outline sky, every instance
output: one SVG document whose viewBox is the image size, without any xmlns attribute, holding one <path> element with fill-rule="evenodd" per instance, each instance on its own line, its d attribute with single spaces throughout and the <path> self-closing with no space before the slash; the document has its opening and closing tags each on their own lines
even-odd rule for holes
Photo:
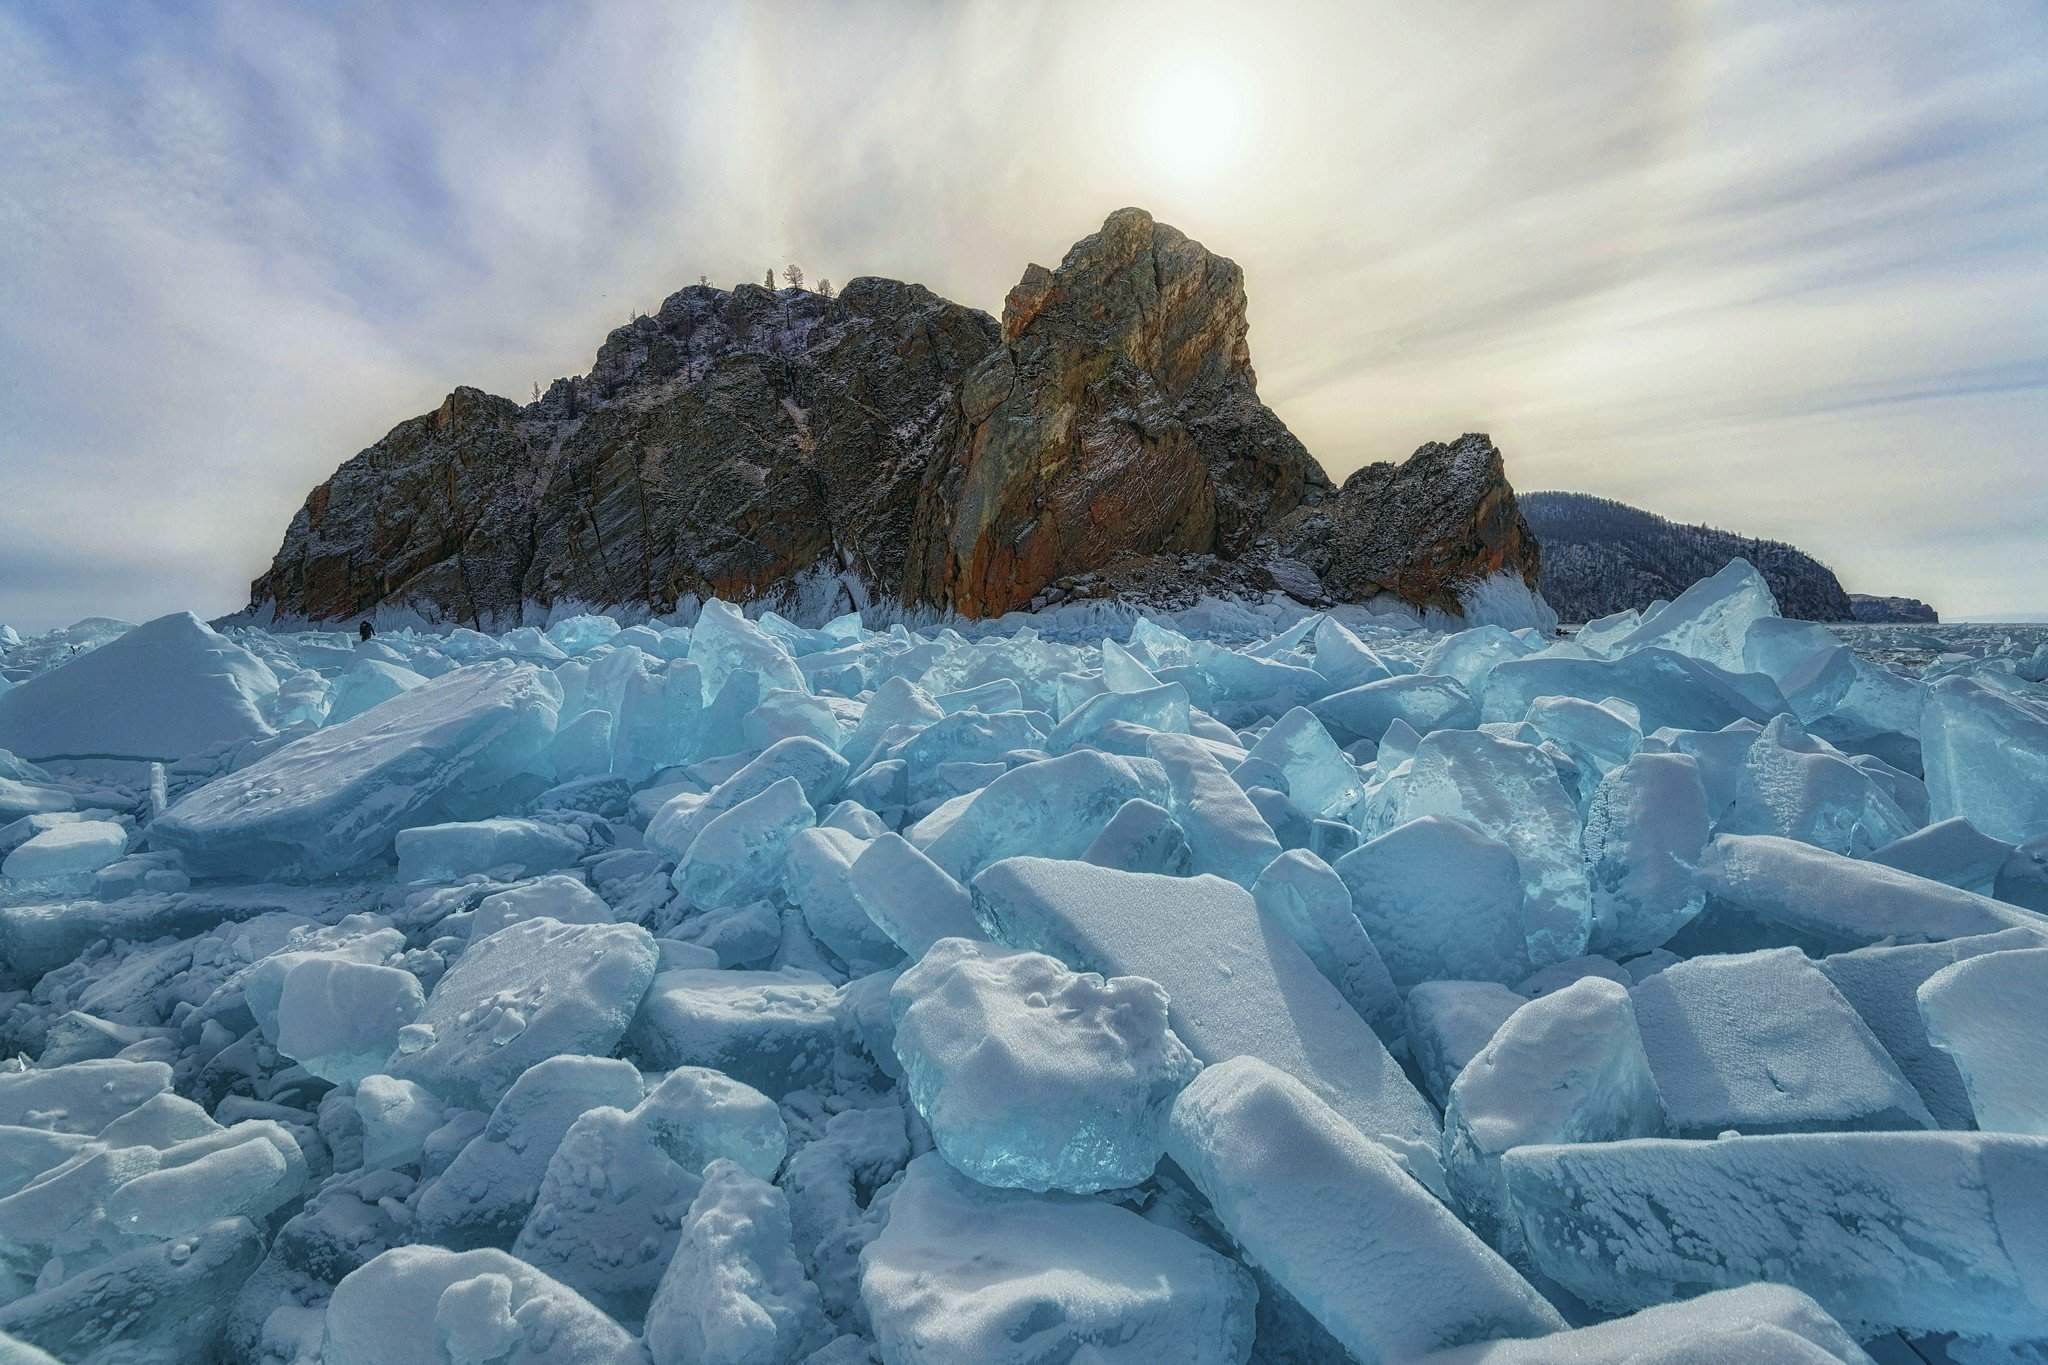
<svg viewBox="0 0 2048 1365">
<path fill-rule="evenodd" d="M 36 631 L 84 617 L 237 610 L 307 492 L 343 460 L 463 383 L 515 397 L 588 367 L 606 331 L 702 275 L 729 285 L 794 260 L 816 277 L 897 276 L 993 312 L 1030 260 L 1050 265 L 1116 207 L 1138 204 L 1245 267 L 1259 392 L 1334 476 L 1470 430 L 1492 433 L 1518 489 L 1571 488 L 1801 546 L 1857 591 L 1921 596 L 1954 617 L 2048 610 L 2048 7 L 2035 0 L 1677 0 L 1673 3 L 1052 3 L 427 5 L 0 1 L 0 621 Z"/>
</svg>

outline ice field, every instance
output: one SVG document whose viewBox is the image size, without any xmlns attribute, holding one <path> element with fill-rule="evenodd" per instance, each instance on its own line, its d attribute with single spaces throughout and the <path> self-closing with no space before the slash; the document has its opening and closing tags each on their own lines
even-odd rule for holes
<svg viewBox="0 0 2048 1365">
<path fill-rule="evenodd" d="M 0 1364 L 492 1365 L 1084 1365 L 2017 1362 L 2048 1360 L 2048 628 L 1826 626 L 1782 619 L 1761 578 L 1740 559 L 1671 602 L 1559 632 L 1217 603 L 1157 619 L 1110 607 L 976 625 L 809 628 L 711 602 L 687 626 L 579 615 L 509 632 L 213 630 L 190 615 L 0 639 Z"/>
</svg>

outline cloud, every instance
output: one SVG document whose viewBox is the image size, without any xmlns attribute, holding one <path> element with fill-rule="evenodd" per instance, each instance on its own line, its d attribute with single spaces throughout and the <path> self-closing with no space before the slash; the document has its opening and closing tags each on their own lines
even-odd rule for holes
<svg viewBox="0 0 2048 1365">
<path fill-rule="evenodd" d="M 2048 480 L 2041 479 L 2048 308 L 2038 269 L 2048 238 L 2047 14 L 2029 0 L 1962 7 L 1760 0 L 1703 5 L 1194 4 L 592 4 L 526 10 L 134 4 L 0 12 L 0 620 L 41 627 L 82 615 L 236 608 L 306 490 L 354 451 L 464 382 L 523 398 L 531 383 L 585 369 L 605 331 L 700 274 L 728 284 L 796 258 L 814 276 L 897 275 L 993 310 L 1029 259 L 1050 263 L 1114 207 L 1138 202 L 1246 266 L 1261 391 L 1335 475 L 1469 428 L 1494 432 L 1519 487 L 1576 487 L 1803 545 L 1861 589 L 1923 595 L 1954 611 L 2041 607 L 2012 568 L 2048 548 Z M 1200 120 L 1176 114 L 1194 89 L 1211 94 Z"/>
</svg>

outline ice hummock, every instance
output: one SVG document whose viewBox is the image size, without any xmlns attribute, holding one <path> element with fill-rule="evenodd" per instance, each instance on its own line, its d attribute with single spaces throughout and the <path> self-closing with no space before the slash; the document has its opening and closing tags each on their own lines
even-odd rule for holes
<svg viewBox="0 0 2048 1365">
<path fill-rule="evenodd" d="M 92 623 L 34 640 L 0 635 L 0 714 L 77 695 L 81 743 L 0 750 L 0 1354 L 113 1361 L 727 1361 L 881 1365 L 927 1360 L 1826 1360 L 2022 1359 L 2046 1336 L 2039 1000 L 2048 981 L 2048 835 L 2038 825 L 2044 632 L 1994 627 L 1836 629 L 1781 619 L 1744 564 L 1673 600 L 1560 638 L 1538 612 L 1488 626 L 1254 602 L 1156 617 L 1098 602 L 996 621 L 810 622 L 727 607 L 629 625 L 570 606 L 504 635 Z"/>
</svg>

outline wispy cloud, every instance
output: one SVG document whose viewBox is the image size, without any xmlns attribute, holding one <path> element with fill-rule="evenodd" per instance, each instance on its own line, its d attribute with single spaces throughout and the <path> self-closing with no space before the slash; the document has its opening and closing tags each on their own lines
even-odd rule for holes
<svg viewBox="0 0 2048 1365">
<path fill-rule="evenodd" d="M 1923 594 L 1956 612 L 2042 605 L 2017 565 L 2048 559 L 2048 360 L 2048 13 L 2031 0 L 1957 6 L 1776 0 L 1670 5 L 1160 4 L 565 5 L 514 11 L 408 5 L 120 4 L 0 8 L 0 612 L 20 624 L 237 606 L 307 488 L 394 423 L 467 381 L 510 394 L 585 367 L 604 331 L 702 273 L 728 284 L 795 257 L 815 275 L 896 274 L 992 309 L 1030 258 L 1049 262 L 1112 208 L 1138 202 L 1245 264 L 1261 390 L 1335 475 L 1467 428 L 1493 431 L 1520 487 L 1577 487 L 1803 544 L 1862 589 Z"/>
</svg>

